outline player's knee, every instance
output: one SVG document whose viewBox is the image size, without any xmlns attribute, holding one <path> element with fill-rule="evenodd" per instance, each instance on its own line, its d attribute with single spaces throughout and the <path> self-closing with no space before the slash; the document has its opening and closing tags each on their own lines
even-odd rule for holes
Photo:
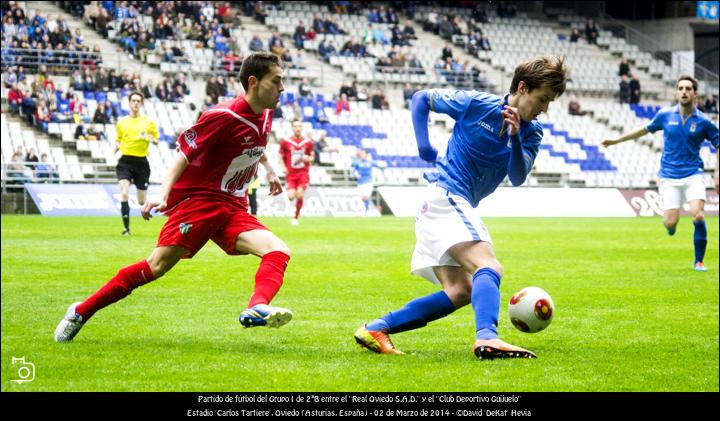
<svg viewBox="0 0 720 421">
<path fill-rule="evenodd" d="M 492 261 L 486 263 L 485 267 L 489 268 L 495 271 L 501 278 L 504 274 L 504 269 L 502 265 L 497 259 L 493 259 Z M 482 267 L 477 268 L 482 270 Z"/>
<path fill-rule="evenodd" d="M 269 251 L 265 254 L 273 252 L 279 252 L 284 254 L 288 256 L 288 258 L 291 257 L 291 252 L 289 248 L 283 241 L 278 239 L 278 240 L 271 245 Z"/>
<path fill-rule="evenodd" d="M 471 301 L 472 289 L 472 282 L 466 282 L 453 285 L 445 289 L 445 292 L 457 309 L 470 303 Z"/>
<path fill-rule="evenodd" d="M 697 223 L 705 221 L 704 211 L 698 211 L 693 214 L 693 222 Z"/>
</svg>

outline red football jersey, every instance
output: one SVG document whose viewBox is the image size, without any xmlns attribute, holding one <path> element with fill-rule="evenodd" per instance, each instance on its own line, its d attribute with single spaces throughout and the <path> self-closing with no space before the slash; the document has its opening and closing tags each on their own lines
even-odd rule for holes
<svg viewBox="0 0 720 421">
<path fill-rule="evenodd" d="M 206 195 L 226 199 L 238 200 L 247 206 L 246 191 L 257 171 L 258 162 L 264 151 L 267 143 L 267 134 L 271 131 L 273 110 L 268 109 L 256 116 L 243 96 L 231 100 L 220 103 L 215 107 L 204 112 L 196 124 L 182 133 L 178 138 L 177 147 L 178 152 L 184 155 L 189 164 L 172 189 L 168 201 L 169 208 L 191 195 Z"/>
<path fill-rule="evenodd" d="M 309 174 L 310 167 L 310 163 L 303 160 L 304 155 L 310 156 L 314 149 L 312 140 L 308 138 L 302 138 L 298 139 L 293 137 L 281 140 L 279 152 L 288 171 L 288 174 L 297 174 L 302 173 Z"/>
</svg>

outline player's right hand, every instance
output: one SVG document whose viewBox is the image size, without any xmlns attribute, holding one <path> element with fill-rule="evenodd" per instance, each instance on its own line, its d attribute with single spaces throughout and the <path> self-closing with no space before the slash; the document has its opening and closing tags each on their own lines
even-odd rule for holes
<svg viewBox="0 0 720 421">
<path fill-rule="evenodd" d="M 157 202 L 147 201 L 143 206 L 141 210 L 141 214 L 144 220 L 150 220 L 152 217 L 151 212 L 154 211 L 160 213 L 166 210 L 167 206 L 167 202 L 165 201 Z"/>
<path fill-rule="evenodd" d="M 437 149 L 431 146 L 427 147 L 419 148 L 419 155 L 424 161 L 428 162 L 435 163 L 438 154 Z"/>
<path fill-rule="evenodd" d="M 601 143 L 601 145 L 607 148 L 608 147 L 617 143 L 619 143 L 615 140 L 609 139 L 604 139 Z"/>
</svg>

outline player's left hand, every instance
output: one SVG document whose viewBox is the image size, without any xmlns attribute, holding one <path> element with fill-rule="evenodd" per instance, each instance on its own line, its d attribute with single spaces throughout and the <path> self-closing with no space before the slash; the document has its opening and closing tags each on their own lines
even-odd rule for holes
<svg viewBox="0 0 720 421">
<path fill-rule="evenodd" d="M 151 201 L 147 201 L 143 206 L 141 210 L 141 214 L 144 220 L 149 220 L 152 218 L 151 212 L 154 211 L 160 213 L 167 209 L 167 203 L 164 199 L 163 201 L 157 202 Z"/>
<path fill-rule="evenodd" d="M 274 173 L 268 173 L 267 178 L 269 184 L 270 192 L 270 196 L 273 196 L 278 195 L 283 192 L 282 185 L 278 176 Z"/>
<path fill-rule="evenodd" d="M 519 133 L 520 125 L 520 120 L 517 108 L 511 107 L 506 105 L 502 111 L 502 115 L 504 119 L 505 124 L 507 124 L 510 135 L 516 135 Z"/>
</svg>

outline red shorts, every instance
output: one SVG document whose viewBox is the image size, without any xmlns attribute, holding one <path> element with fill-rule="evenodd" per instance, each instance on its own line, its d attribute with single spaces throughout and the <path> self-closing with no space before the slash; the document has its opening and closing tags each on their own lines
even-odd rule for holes
<svg viewBox="0 0 720 421">
<path fill-rule="evenodd" d="M 294 190 L 299 187 L 303 189 L 303 190 L 307 190 L 310 181 L 309 177 L 309 173 L 303 172 L 301 173 L 291 173 L 286 176 L 286 189 L 290 190 Z"/>
<path fill-rule="evenodd" d="M 244 232 L 259 229 L 270 231 L 244 208 L 239 204 L 198 197 L 192 197 L 182 201 L 171 210 L 168 220 L 163 227 L 159 235 L 157 246 L 179 246 L 185 249 L 186 253 L 182 258 L 192 258 L 210 238 L 229 255 L 244 254 L 236 251 L 236 242 L 238 235 Z"/>
</svg>

